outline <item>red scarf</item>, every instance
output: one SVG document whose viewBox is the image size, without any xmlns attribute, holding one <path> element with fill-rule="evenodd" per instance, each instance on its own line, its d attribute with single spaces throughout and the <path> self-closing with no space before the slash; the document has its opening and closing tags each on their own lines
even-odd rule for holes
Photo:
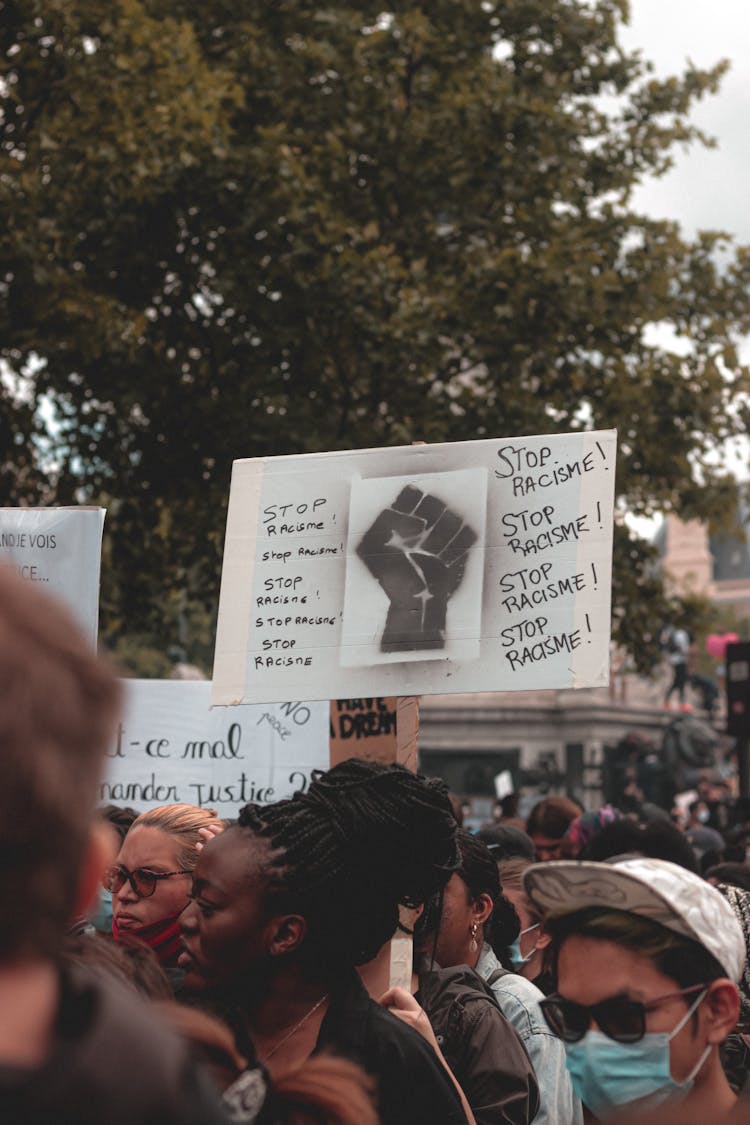
<svg viewBox="0 0 750 1125">
<path fill-rule="evenodd" d="M 157 922 L 143 927 L 120 930 L 114 917 L 112 921 L 112 936 L 117 941 L 126 941 L 132 936 L 143 942 L 153 949 L 163 967 L 175 967 L 180 950 L 180 932 L 179 919 L 183 909 L 175 913 Z"/>
</svg>

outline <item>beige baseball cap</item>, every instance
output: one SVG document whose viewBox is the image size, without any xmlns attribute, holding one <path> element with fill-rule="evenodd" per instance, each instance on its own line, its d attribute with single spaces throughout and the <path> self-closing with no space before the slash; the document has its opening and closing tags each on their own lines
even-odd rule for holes
<svg viewBox="0 0 750 1125">
<path fill-rule="evenodd" d="M 694 873 L 668 861 L 638 857 L 614 863 L 563 861 L 531 865 L 524 873 L 523 881 L 526 894 L 544 916 L 559 917 L 591 907 L 620 910 L 647 918 L 702 945 L 724 969 L 732 981 L 740 981 L 745 964 L 746 950 L 743 932 L 731 907 L 717 890 Z"/>
</svg>

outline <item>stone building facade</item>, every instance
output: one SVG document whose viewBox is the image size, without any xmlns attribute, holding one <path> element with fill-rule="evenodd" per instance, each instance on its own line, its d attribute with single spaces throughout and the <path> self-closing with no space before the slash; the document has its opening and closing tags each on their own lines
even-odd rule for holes
<svg viewBox="0 0 750 1125">
<path fill-rule="evenodd" d="M 507 768 L 521 793 L 570 793 L 592 808 L 601 801 L 601 769 L 607 748 L 614 746 L 626 735 L 637 733 L 659 745 L 671 716 L 661 708 L 665 688 L 671 677 L 665 666 L 651 681 L 616 673 L 611 688 L 424 697 L 421 704 L 420 759 L 423 769 L 443 777 L 457 794 L 471 797 L 489 814 L 493 801 L 494 777 Z M 666 518 L 656 537 L 667 581 L 675 592 L 692 592 L 733 608 L 739 617 L 750 616 L 750 549 L 744 540 L 731 536 L 710 536 L 705 524 L 682 521 L 671 515 Z"/>
</svg>

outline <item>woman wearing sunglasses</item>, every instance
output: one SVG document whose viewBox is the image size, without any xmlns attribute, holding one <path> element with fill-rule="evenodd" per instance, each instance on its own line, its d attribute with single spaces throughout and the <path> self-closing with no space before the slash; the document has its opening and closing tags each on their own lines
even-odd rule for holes
<svg viewBox="0 0 750 1125">
<path fill-rule="evenodd" d="M 718 892 L 693 873 L 668 862 L 643 858 L 612 864 L 563 862 L 529 867 L 524 876 L 525 891 L 545 917 L 547 930 L 552 934 L 557 963 L 557 991 L 540 1004 L 550 1029 L 564 1041 L 568 1068 L 582 1101 L 597 1119 L 604 1120 L 625 1108 L 636 1113 L 680 1099 L 686 1121 L 697 1104 L 712 1106 L 712 1125 L 717 1125 L 731 1111 L 735 1098 L 722 1069 L 718 1048 L 734 1028 L 739 1012 L 738 982 L 745 963 L 745 938 L 731 909 Z"/>
<path fill-rule="evenodd" d="M 116 940 L 139 939 L 153 948 L 164 968 L 175 968 L 179 952 L 179 917 L 189 900 L 192 873 L 204 842 L 223 829 L 215 811 L 184 804 L 161 807 L 145 813 L 135 820 L 124 839 L 115 863 L 104 879 L 104 888 L 112 892 L 113 904 L 112 934 Z"/>
</svg>

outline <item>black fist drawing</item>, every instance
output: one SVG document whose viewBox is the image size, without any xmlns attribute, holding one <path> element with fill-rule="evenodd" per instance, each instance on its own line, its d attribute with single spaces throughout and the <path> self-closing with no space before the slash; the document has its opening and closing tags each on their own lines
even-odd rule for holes
<svg viewBox="0 0 750 1125">
<path fill-rule="evenodd" d="M 447 605 L 463 579 L 469 549 L 477 539 L 477 535 L 461 516 L 449 510 L 442 501 L 412 485 L 406 485 L 392 505 L 377 516 L 357 548 L 357 553 L 387 595 L 390 603 L 380 647 L 383 652 L 400 652 L 440 649 L 444 647 Z"/>
</svg>

